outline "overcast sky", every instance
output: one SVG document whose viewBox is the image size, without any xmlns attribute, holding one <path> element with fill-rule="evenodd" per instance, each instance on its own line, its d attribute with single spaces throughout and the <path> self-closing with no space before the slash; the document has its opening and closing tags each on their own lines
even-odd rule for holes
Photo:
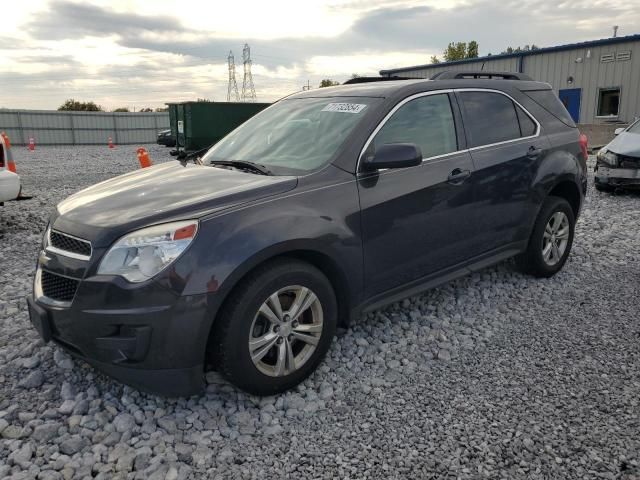
<svg viewBox="0 0 640 480">
<path fill-rule="evenodd" d="M 165 102 L 201 98 L 225 101 L 227 92 L 227 56 L 230 49 L 235 54 L 238 88 L 242 88 L 242 47 L 245 42 L 251 46 L 254 82 L 259 101 L 271 101 L 300 89 L 308 80 L 314 88 L 323 77 L 343 81 L 353 74 L 374 75 L 381 69 L 427 63 L 432 54 L 439 55 L 450 41 L 479 41 L 480 55 L 500 52 L 508 46 L 531 44 L 546 46 L 610 37 L 613 25 L 620 25 L 619 35 L 639 34 L 640 14 L 637 0 L 467 0 L 463 1 L 359 0 L 200 0 L 20 0 L 3 9 L 0 33 L 0 107 L 53 109 L 67 99 L 92 100 L 108 109 L 124 106 L 135 108 L 163 106 Z"/>
</svg>

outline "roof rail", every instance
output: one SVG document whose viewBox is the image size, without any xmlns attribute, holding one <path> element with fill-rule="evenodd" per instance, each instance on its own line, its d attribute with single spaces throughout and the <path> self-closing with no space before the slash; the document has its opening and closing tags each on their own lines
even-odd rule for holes
<svg viewBox="0 0 640 480">
<path fill-rule="evenodd" d="M 403 77 L 395 76 L 391 76 L 389 77 L 358 77 L 352 78 L 344 82 L 343 85 L 357 84 L 364 83 L 383 81 L 406 80 L 416 80 L 416 78 Z"/>
<path fill-rule="evenodd" d="M 532 81 L 533 79 L 527 75 L 522 73 L 508 72 L 475 71 L 442 71 L 430 77 L 431 80 L 468 79 L 496 79 L 513 80 Z"/>
</svg>

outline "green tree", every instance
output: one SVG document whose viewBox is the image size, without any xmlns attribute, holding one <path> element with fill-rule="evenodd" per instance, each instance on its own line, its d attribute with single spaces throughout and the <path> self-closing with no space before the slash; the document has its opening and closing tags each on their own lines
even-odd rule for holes
<svg viewBox="0 0 640 480">
<path fill-rule="evenodd" d="M 505 49 L 507 50 L 502 51 L 501 54 L 506 54 L 519 53 L 525 51 L 530 51 L 537 50 L 540 48 L 534 44 L 530 45 L 526 45 L 523 47 L 518 46 L 514 48 L 510 46 Z"/>
<path fill-rule="evenodd" d="M 478 58 L 478 49 L 479 51 L 478 43 L 475 41 L 470 41 L 467 46 L 466 58 Z"/>
<path fill-rule="evenodd" d="M 432 55 L 430 59 L 431 64 L 437 64 L 441 63 L 440 59 L 435 55 Z"/>
<path fill-rule="evenodd" d="M 335 86 L 340 85 L 340 83 L 336 81 L 334 81 L 330 79 L 324 79 L 320 82 L 319 87 L 321 88 Z"/>
<path fill-rule="evenodd" d="M 114 109 L 113 112 L 128 112 L 130 111 L 128 107 L 121 107 Z"/>
<path fill-rule="evenodd" d="M 141 112 L 146 113 L 149 112 L 153 112 L 153 109 L 148 107 L 144 108 L 143 108 L 138 111 Z"/>
<path fill-rule="evenodd" d="M 103 111 L 102 107 L 98 105 L 91 101 L 89 102 L 81 102 L 74 99 L 67 99 L 59 108 L 58 106 L 58 111 Z"/>
<path fill-rule="evenodd" d="M 450 42 L 447 47 L 443 54 L 445 61 L 449 62 L 454 61 L 461 60 L 469 58 L 478 58 L 478 43 L 475 41 L 471 41 L 467 44 L 466 42 Z"/>
</svg>

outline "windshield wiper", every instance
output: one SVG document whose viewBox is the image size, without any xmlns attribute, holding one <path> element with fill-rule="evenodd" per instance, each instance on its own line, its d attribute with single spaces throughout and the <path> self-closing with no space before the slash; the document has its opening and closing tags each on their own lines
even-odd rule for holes
<svg viewBox="0 0 640 480">
<path fill-rule="evenodd" d="M 242 160 L 212 160 L 208 163 L 211 165 L 218 165 L 229 166 L 234 167 L 239 169 L 250 170 L 263 175 L 274 175 L 268 168 L 263 165 L 258 164 L 253 162 Z"/>
</svg>

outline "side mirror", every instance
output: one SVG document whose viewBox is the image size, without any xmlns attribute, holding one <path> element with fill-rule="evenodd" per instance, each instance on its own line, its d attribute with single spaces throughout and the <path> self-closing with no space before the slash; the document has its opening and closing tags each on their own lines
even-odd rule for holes
<svg viewBox="0 0 640 480">
<path fill-rule="evenodd" d="M 412 143 L 397 143 L 393 144 L 387 144 L 377 147 L 375 153 L 368 155 L 365 154 L 363 165 L 366 169 L 371 170 L 412 167 L 421 164 L 422 160 L 422 154 L 420 148 L 416 145 Z"/>
<path fill-rule="evenodd" d="M 615 128 L 614 135 L 618 135 L 625 131 L 625 128 L 617 128 L 616 130 Z"/>
</svg>

